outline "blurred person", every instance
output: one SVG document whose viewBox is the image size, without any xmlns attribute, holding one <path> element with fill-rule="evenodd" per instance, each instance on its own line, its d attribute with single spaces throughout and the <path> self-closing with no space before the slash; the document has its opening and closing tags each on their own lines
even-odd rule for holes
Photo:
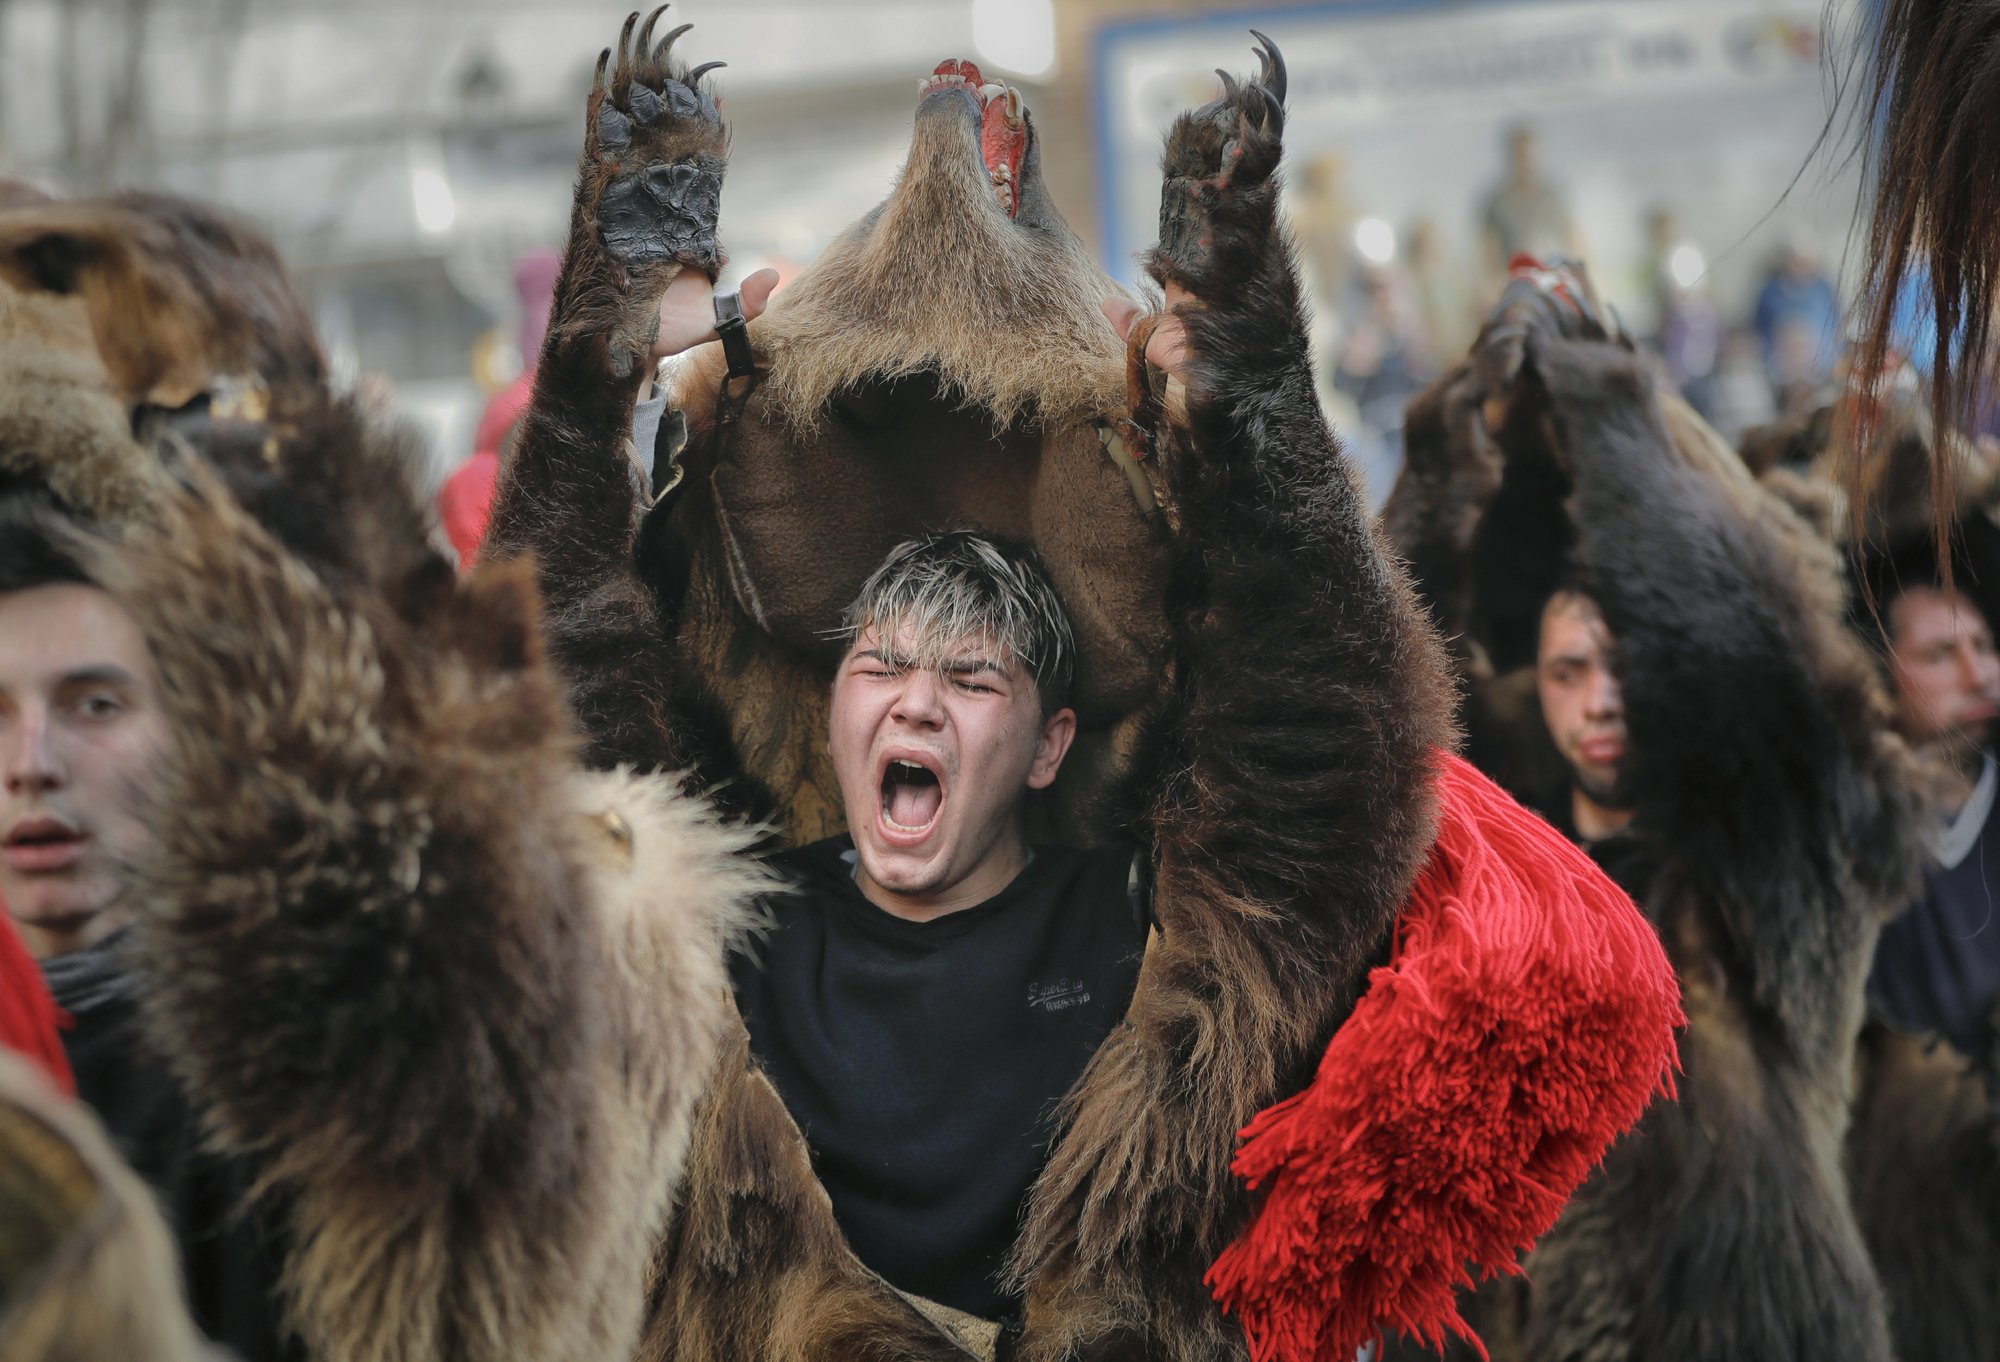
<svg viewBox="0 0 2000 1362">
<path fill-rule="evenodd" d="M 1890 560 L 1870 576 L 1882 593 L 1878 600 L 1899 731 L 1914 745 L 1939 757 L 1947 772 L 1940 818 L 1929 839 L 1930 862 L 1919 897 L 1884 929 L 1868 984 L 1872 1002 L 1897 1027 L 1938 1033 L 1983 1070 L 1995 1065 L 1996 1004 L 2000 1004 L 2000 786 L 1993 730 L 2000 715 L 2000 652 L 1996 652 L 1993 622 L 1970 588 L 1976 578 L 1961 561 L 1947 586 L 1929 553 L 1920 547 Z"/>
<path fill-rule="evenodd" d="M 1427 378 L 1441 372 L 1470 346 L 1477 329 L 1479 307 L 1473 301 L 1463 272 L 1445 243 L 1435 221 L 1426 215 L 1413 221 L 1409 229 L 1405 256 L 1421 325 L 1421 352 Z"/>
<path fill-rule="evenodd" d="M 1663 293 L 1672 280 L 1672 255 L 1682 240 L 1677 219 L 1671 207 L 1655 204 L 1644 216 L 1643 246 L 1634 264 L 1627 292 L 1632 300 L 1632 307 L 1619 318 L 1632 334 L 1649 339 L 1658 337 L 1663 313 Z"/>
<path fill-rule="evenodd" d="M 1299 244 L 1305 282 L 1315 300 L 1323 305 L 1331 303 L 1348 280 L 1357 258 L 1352 235 L 1359 214 L 1347 193 L 1345 159 L 1339 151 L 1328 149 L 1306 160 L 1297 171 L 1298 192 L 1288 201 L 1288 214 Z"/>
<path fill-rule="evenodd" d="M 1375 491 L 1372 504 L 1378 504 L 1395 479 L 1403 413 L 1411 398 L 1431 376 L 1418 301 L 1407 272 L 1393 262 L 1367 262 L 1353 269 L 1344 301 L 1334 309 L 1341 321 L 1329 385 L 1351 402 L 1359 425 L 1349 429 L 1350 455 L 1363 466 L 1366 485 Z"/>
<path fill-rule="evenodd" d="M 122 1156 L 159 1195 L 179 1245 L 191 1310 L 202 1331 L 250 1362 L 294 1356 L 280 1324 L 279 1259 L 258 1215 L 241 1211 L 253 1180 L 245 1165 L 207 1152 L 199 1119 L 164 1059 L 152 1051 L 141 1016 L 143 990 L 124 953 L 132 917 L 122 875 L 153 837 L 134 809 L 162 754 L 168 732 L 146 643 L 126 609 L 90 581 L 62 544 L 63 521 L 43 494 L 17 490 L 0 495 L 0 872 L 0 898 L 39 956 L 53 1001 L 69 1019 L 61 1038 L 78 1097 L 97 1114 Z"/>
<path fill-rule="evenodd" d="M 1720 312 L 1699 284 L 1684 286 L 1670 275 L 1659 283 L 1659 330 L 1654 340 L 1668 379 L 1684 399 L 1707 420 L 1714 422 L 1719 408 L 1718 371 L 1726 330 Z"/>
<path fill-rule="evenodd" d="M 1604 863 L 1614 857 L 1613 842 L 1630 830 L 1635 811 L 1629 791 L 1620 786 L 1619 771 L 1626 754 L 1627 739 L 1621 686 L 1614 665 L 1612 639 L 1597 604 L 1572 581 L 1558 587 L 1542 610 L 1536 664 L 1537 695 L 1544 724 L 1570 775 L 1564 788 L 1551 792 L 1540 805 L 1552 823 Z"/>
<path fill-rule="evenodd" d="M 1567 201 L 1560 190 L 1544 178 L 1538 161 L 1538 141 L 1534 131 L 1525 125 L 1514 125 L 1504 135 L 1506 166 L 1504 178 L 1487 196 L 1480 212 L 1489 274 L 1503 280 L 1514 257 L 1524 254 L 1538 258 L 1573 257 L 1581 255 L 1581 245 Z"/>
<path fill-rule="evenodd" d="M 1800 406 L 1832 377 L 1843 335 L 1843 315 L 1833 279 L 1819 264 L 1804 238 L 1794 234 L 1779 246 L 1758 291 L 1751 320 L 1761 347 L 1764 366 L 1780 410 Z"/>
</svg>

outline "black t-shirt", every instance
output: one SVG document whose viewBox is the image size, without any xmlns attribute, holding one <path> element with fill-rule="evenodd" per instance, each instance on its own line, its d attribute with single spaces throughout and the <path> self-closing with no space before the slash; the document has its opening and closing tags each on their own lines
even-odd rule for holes
<svg viewBox="0 0 2000 1362">
<path fill-rule="evenodd" d="M 754 1051 L 806 1136 L 838 1222 L 861 1261 L 896 1287 L 986 1319 L 1001 1319 L 1014 1305 L 997 1287 L 997 1275 L 1016 1235 L 1024 1197 L 1047 1157 L 1054 1110 L 1107 1034 L 1121 1022 L 1135 986 L 1147 925 L 1131 881 L 1132 851 L 1037 848 L 1028 868 L 987 902 L 925 923 L 902 920 L 869 903 L 853 879 L 851 843 L 843 836 L 780 857 L 799 888 L 770 902 L 776 927 L 762 945 L 733 962 L 733 983 Z"/>
</svg>

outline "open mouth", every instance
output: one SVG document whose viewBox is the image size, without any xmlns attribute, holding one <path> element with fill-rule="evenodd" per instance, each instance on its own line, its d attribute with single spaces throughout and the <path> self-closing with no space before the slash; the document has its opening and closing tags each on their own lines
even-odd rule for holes
<svg viewBox="0 0 2000 1362">
<path fill-rule="evenodd" d="M 1019 183 L 1028 142 L 1027 122 L 1019 90 L 1003 84 L 986 82 L 975 62 L 949 58 L 919 82 L 920 104 L 942 90 L 962 91 L 976 103 L 981 117 L 980 149 L 982 162 L 999 204 L 1011 220 L 1018 212 Z"/>
<path fill-rule="evenodd" d="M 944 789 L 938 772 L 915 760 L 891 757 L 885 764 L 880 785 L 882 821 L 889 831 L 904 837 L 919 837 L 929 832 L 937 823 L 944 801 Z"/>
</svg>

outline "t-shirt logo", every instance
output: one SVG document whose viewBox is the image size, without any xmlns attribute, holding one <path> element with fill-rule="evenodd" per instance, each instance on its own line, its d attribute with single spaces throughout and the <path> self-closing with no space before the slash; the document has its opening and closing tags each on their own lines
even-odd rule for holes
<svg viewBox="0 0 2000 1362">
<path fill-rule="evenodd" d="M 1051 1013 L 1090 1002 L 1090 995 L 1082 981 L 1073 979 L 1059 979 L 1051 983 L 1041 984 L 1030 983 L 1028 987 L 1028 1003 L 1031 1008 L 1038 1008 Z"/>
</svg>

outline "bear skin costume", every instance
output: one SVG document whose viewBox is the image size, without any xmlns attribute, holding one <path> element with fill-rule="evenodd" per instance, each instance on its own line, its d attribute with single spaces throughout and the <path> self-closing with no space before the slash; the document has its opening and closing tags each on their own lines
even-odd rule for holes
<svg viewBox="0 0 2000 1362">
<path fill-rule="evenodd" d="M 1554 753 L 1541 722 L 1532 678 L 1541 605 L 1566 580 L 1596 601 L 1611 635 L 1630 745 L 1619 779 L 1637 814 L 1618 875 L 1646 909 L 1680 975 L 1689 1020 L 1678 1104 L 1658 1106 L 1621 1142 L 1528 1259 L 1525 1284 L 1485 1300 L 1488 1339 L 1520 1359 L 1890 1358 L 1882 1286 L 1864 1245 L 1843 1168 L 1866 974 L 1881 921 L 1908 898 L 1919 863 L 1920 804 L 1912 759 L 1892 730 L 1878 672 L 1846 627 L 1839 558 L 1818 530 L 1753 482 L 1735 456 L 1677 400 L 1660 392 L 1644 359 L 1602 325 L 1579 275 L 1522 266 L 1469 359 L 1411 404 L 1407 466 L 1383 513 L 1445 632 L 1459 638 L 1475 754 L 1524 798 L 1547 789 Z"/>
<path fill-rule="evenodd" d="M 2000 1183 L 2000 1072 L 1980 1067 L 1936 1032 L 1910 1030 L 1877 1007 L 1860 1037 L 1857 1092 L 1846 1156 L 1854 1208 L 1886 1293 L 1898 1362 L 1937 1362 L 1992 1354 L 2000 1329 Z M 1974 601 L 1989 621 L 2000 620 L 2000 471 L 1963 436 L 1935 437 L 1934 408 L 1914 392 L 1897 392 L 1875 409 L 1871 430 L 1858 429 L 1851 393 L 1790 424 L 1747 433 L 1743 457 L 1767 488 L 1812 513 L 1849 566 L 1848 620 L 1862 642 L 1887 663 L 1886 611 L 1896 591 L 1942 579 L 1936 539 L 1937 483 L 1944 484 L 1952 586 Z M 1874 441 L 1857 502 L 1849 498 L 1858 437 Z"/>
<path fill-rule="evenodd" d="M 908 161 L 888 200 L 850 228 L 750 326 L 756 372 L 732 377 L 717 345 L 673 365 L 659 444 L 637 451 L 628 437 L 664 290 L 683 268 L 714 272 L 724 129 L 703 77 L 672 59 L 683 27 L 654 44 L 655 15 L 629 19 L 592 92 L 571 232 L 530 409 L 503 472 L 482 561 L 535 560 L 546 605 L 544 625 L 594 761 L 678 769 L 802 844 L 839 829 L 843 817 L 825 750 L 826 698 L 841 646 L 828 633 L 885 550 L 925 528 L 975 528 L 1034 543 L 1068 604 L 1079 636 L 1079 743 L 1045 813 L 1080 841 L 1117 831 L 1141 846 L 1156 923 L 1130 1009 L 1072 1090 L 1013 1252 L 1022 1317 L 1004 1331 L 923 1307 L 868 1271 L 844 1242 L 803 1137 L 737 1031 L 701 1110 L 682 1208 L 657 1260 L 642 1358 L 962 1358 L 970 1351 L 1027 1359 L 1244 1357 L 1245 1333 L 1218 1309 L 1203 1274 L 1250 1222 L 1254 1203 L 1230 1171 L 1240 1129 L 1304 1085 L 1391 950 L 1399 912 L 1434 838 L 1433 785 L 1453 736 L 1443 651 L 1369 519 L 1315 397 L 1306 322 L 1277 199 L 1285 68 L 1266 39 L 1259 74 L 1177 120 L 1167 136 L 1160 241 L 1145 261 L 1153 281 L 1182 288 L 1193 378 L 1169 383 L 1143 360 L 1149 322 L 1123 347 L 1099 312 L 1121 290 L 1093 263 L 1046 198 L 1034 122 L 1016 93 L 951 60 L 923 84 Z M 1623 1127 L 1663 1077 L 1676 1010 L 1666 981 L 1650 997 L 1653 1042 Z M 1469 1256 L 1447 1235 L 1443 1315 Z M 1607 1130 L 1556 1194 L 1547 1218 L 1612 1133 Z"/>
</svg>

